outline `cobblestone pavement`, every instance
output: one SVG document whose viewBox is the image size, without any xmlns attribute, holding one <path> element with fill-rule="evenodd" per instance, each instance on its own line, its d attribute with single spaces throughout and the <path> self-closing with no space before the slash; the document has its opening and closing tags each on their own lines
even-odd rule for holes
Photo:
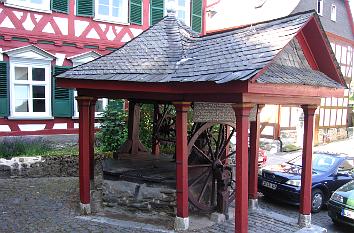
<svg viewBox="0 0 354 233">
<path fill-rule="evenodd" d="M 83 220 L 78 218 L 78 178 L 34 178 L 30 179 L 0 179 L 0 233 L 36 233 L 73 232 L 77 233 L 86 232 L 124 232 L 128 233 L 135 232 L 147 233 L 153 231 L 147 231 L 129 227 L 130 226 L 123 227 L 115 225 Z"/>
<path fill-rule="evenodd" d="M 151 229 L 144 227 L 145 230 L 139 229 L 138 225 L 131 222 L 118 221 L 114 222 L 100 221 L 100 217 L 93 216 L 97 221 L 90 221 L 79 216 L 78 209 L 78 178 L 68 177 L 64 178 L 0 179 L 0 233 L 25 233 L 38 232 L 42 233 L 67 232 L 108 232 L 122 232 L 126 233 L 137 232 L 141 233 L 160 232 L 155 229 Z M 250 223 L 249 232 L 259 233 L 257 232 L 294 232 L 297 228 L 288 224 L 280 224 L 276 220 L 263 216 L 258 216 L 254 214 L 250 214 Z M 189 232 L 196 232 L 200 233 L 209 232 L 211 233 L 234 232 L 234 221 L 231 220 L 225 223 L 214 225 L 211 227 Z"/>
<path fill-rule="evenodd" d="M 267 198 L 260 198 L 259 200 L 259 204 L 262 209 L 267 210 L 287 216 L 295 219 L 295 221 L 298 217 L 298 207 L 281 203 L 266 199 Z M 329 233 L 349 233 L 354 232 L 354 229 L 346 226 L 335 226 L 330 218 L 327 213 L 327 209 L 323 209 L 320 213 L 314 214 L 312 214 L 312 224 L 314 224 L 323 227 L 327 229 Z"/>
</svg>

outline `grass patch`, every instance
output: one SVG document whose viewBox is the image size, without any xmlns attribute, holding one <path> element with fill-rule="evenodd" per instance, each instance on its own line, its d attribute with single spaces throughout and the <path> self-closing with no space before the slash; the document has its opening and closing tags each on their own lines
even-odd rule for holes
<svg viewBox="0 0 354 233">
<path fill-rule="evenodd" d="M 42 138 L 31 138 L 19 137 L 15 137 L 13 138 L 5 138 L 1 141 L 0 146 L 0 158 L 11 158 L 13 157 L 25 155 L 30 156 L 41 155 L 51 150 L 52 149 L 50 145 L 47 141 Z"/>
<path fill-rule="evenodd" d="M 4 139 L 0 141 L 0 158 L 4 158 L 9 159 L 20 156 L 25 157 L 41 156 L 46 157 L 56 157 L 75 156 L 79 156 L 79 149 L 78 145 L 67 145 L 59 146 L 42 138 L 38 137 L 31 138 L 29 137 L 9 137 Z M 103 147 L 99 147 L 95 147 L 95 156 L 99 157 L 101 156 L 108 157 L 112 157 L 112 152 L 105 152 Z"/>
</svg>

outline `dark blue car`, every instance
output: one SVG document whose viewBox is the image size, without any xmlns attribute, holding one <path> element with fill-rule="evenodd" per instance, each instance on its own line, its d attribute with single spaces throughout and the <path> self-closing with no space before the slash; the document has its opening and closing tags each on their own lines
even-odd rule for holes
<svg viewBox="0 0 354 233">
<path fill-rule="evenodd" d="M 314 152 L 312 162 L 313 167 L 312 186 L 312 212 L 316 213 L 320 211 L 323 205 L 327 203 L 333 192 L 341 186 L 352 180 L 353 180 L 354 164 L 354 158 L 347 155 L 342 155 L 319 152 Z M 259 191 L 261 192 L 267 197 L 282 201 L 291 204 L 299 205 L 301 181 L 302 156 L 300 156 L 283 164 L 267 166 L 259 170 L 258 183 Z"/>
</svg>

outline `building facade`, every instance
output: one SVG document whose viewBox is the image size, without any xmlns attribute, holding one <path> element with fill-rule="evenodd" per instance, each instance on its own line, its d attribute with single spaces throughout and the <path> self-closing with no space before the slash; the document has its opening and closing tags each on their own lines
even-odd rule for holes
<svg viewBox="0 0 354 233">
<path fill-rule="evenodd" d="M 237 27 L 245 25 L 254 24 L 261 21 L 265 21 L 305 11 L 313 10 L 317 12 L 330 43 L 332 50 L 336 57 L 348 87 L 343 98 L 323 98 L 320 107 L 317 111 L 315 121 L 315 143 L 320 143 L 347 137 L 347 127 L 352 125 L 352 109 L 348 107 L 349 97 L 354 91 L 353 73 L 354 33 L 353 20 L 348 0 L 287 0 L 289 1 L 274 0 L 236 1 L 228 0 L 209 0 L 206 7 L 207 32 L 228 28 Z M 262 125 L 262 135 L 266 138 L 276 139 L 280 138 L 285 140 L 285 143 L 295 143 L 301 146 L 302 138 L 298 137 L 302 129 L 302 110 L 296 106 L 285 106 L 267 105 L 262 111 L 261 117 Z"/>
<path fill-rule="evenodd" d="M 167 14 L 167 9 L 169 5 L 176 9 L 176 16 L 198 32 L 202 32 L 204 26 L 203 19 L 203 0 L 42 0 L 5 0 L 0 2 L 0 136 L 34 135 L 51 134 L 66 134 L 77 133 L 78 123 L 78 113 L 74 90 L 65 89 L 56 87 L 54 76 L 72 67 L 91 61 L 120 47 L 136 37 L 146 29 L 160 20 Z M 96 115 L 103 111 L 104 107 L 107 103 L 107 99 L 99 99 L 96 108 Z"/>
</svg>

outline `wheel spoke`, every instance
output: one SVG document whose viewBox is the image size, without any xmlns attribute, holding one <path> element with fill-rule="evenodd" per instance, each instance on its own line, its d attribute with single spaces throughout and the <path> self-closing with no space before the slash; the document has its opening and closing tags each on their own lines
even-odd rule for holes
<svg viewBox="0 0 354 233">
<path fill-rule="evenodd" d="M 231 139 L 233 134 L 235 131 L 234 127 L 233 129 L 229 136 L 223 145 L 222 150 L 220 150 L 217 156 L 218 160 L 220 158 L 225 151 L 225 150 L 229 143 Z"/>
<path fill-rule="evenodd" d="M 193 145 L 193 148 L 197 150 L 197 153 L 198 151 L 200 155 L 201 155 L 211 163 L 212 163 L 212 160 L 199 148 L 195 145 Z"/>
<path fill-rule="evenodd" d="M 199 182 L 199 180 L 205 176 L 205 172 L 202 172 L 190 185 L 189 183 L 189 187 L 193 186 L 194 185 L 198 182 Z"/>
<path fill-rule="evenodd" d="M 211 174 L 212 170 L 210 170 L 208 175 L 204 183 L 203 188 L 200 194 L 199 193 L 198 202 L 200 202 L 202 197 L 203 196 L 205 191 L 208 184 L 208 181 Z"/>
<path fill-rule="evenodd" d="M 233 152 L 229 154 L 223 159 L 220 161 L 225 162 L 230 156 L 231 158 L 231 156 L 236 154 L 236 151 L 233 151 Z"/>
<path fill-rule="evenodd" d="M 210 155 L 211 155 L 212 160 L 215 160 L 214 154 L 212 149 L 211 142 L 211 138 L 209 132 L 207 134 L 207 141 Z"/>
</svg>

